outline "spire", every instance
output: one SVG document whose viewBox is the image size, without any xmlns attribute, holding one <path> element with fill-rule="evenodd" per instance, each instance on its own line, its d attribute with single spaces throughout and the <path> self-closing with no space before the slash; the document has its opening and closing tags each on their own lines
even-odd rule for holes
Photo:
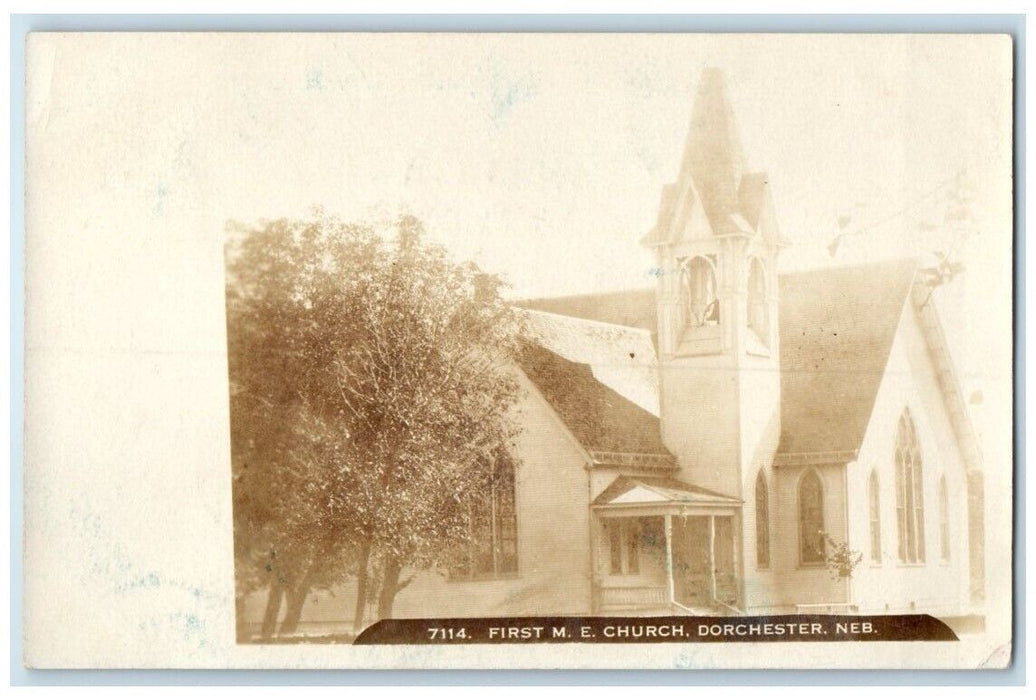
<svg viewBox="0 0 1036 700">
<path fill-rule="evenodd" d="M 702 74 L 694 101 L 680 172 L 675 182 L 664 186 L 656 224 L 641 241 L 642 245 L 654 247 L 689 237 L 732 234 L 761 235 L 769 242 L 781 245 L 787 243 L 780 234 L 775 217 L 766 173 L 749 173 L 736 123 L 722 72 L 716 68 L 706 68 Z"/>
<path fill-rule="evenodd" d="M 729 215 L 740 210 L 739 189 L 745 168 L 745 159 L 722 72 L 716 68 L 706 68 L 703 72 L 694 103 L 681 169 L 680 180 L 691 177 L 701 197 L 711 224 L 717 233 L 726 232 L 737 226 L 729 219 Z"/>
</svg>

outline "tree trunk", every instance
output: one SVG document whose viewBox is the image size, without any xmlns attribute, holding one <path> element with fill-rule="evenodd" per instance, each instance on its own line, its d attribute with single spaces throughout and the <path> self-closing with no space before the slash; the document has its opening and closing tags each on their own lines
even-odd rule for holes
<svg viewBox="0 0 1036 700">
<path fill-rule="evenodd" d="M 297 586 L 286 591 L 287 605 L 285 616 L 279 631 L 279 635 L 288 635 L 296 632 L 303 608 L 311 588 L 314 576 L 319 564 L 314 562 Z"/>
<path fill-rule="evenodd" d="M 272 577 L 266 608 L 261 629 L 261 638 L 268 641 L 272 636 L 276 628 L 277 620 L 280 610 L 282 598 L 284 597 L 285 587 L 276 574 Z"/>
<path fill-rule="evenodd" d="M 401 571 L 401 566 L 396 558 L 393 557 L 386 560 L 378 604 L 378 619 L 386 619 L 391 618 L 394 599 L 401 587 L 398 584 Z"/>
<path fill-rule="evenodd" d="M 368 584 L 368 565 L 371 553 L 371 538 L 368 536 L 362 543 L 358 561 L 356 601 L 354 615 L 354 634 L 358 635 L 363 630 Z"/>
</svg>

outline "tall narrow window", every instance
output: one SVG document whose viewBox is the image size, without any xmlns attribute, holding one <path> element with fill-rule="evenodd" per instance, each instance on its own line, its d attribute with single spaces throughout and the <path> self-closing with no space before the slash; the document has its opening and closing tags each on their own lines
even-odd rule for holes
<svg viewBox="0 0 1036 700">
<path fill-rule="evenodd" d="M 513 460 L 502 450 L 496 456 L 492 464 L 492 472 L 487 491 L 479 498 L 473 499 L 471 506 L 471 528 L 468 548 L 453 575 L 458 578 L 499 576 L 517 572 L 517 516 L 515 504 L 515 470 Z"/>
<path fill-rule="evenodd" d="M 640 569 L 639 565 L 640 561 L 640 529 L 635 521 L 627 521 L 625 574 L 638 574 Z"/>
<path fill-rule="evenodd" d="M 940 551 L 942 560 L 947 561 L 950 559 L 950 543 L 947 484 L 945 475 L 942 475 L 939 481 L 938 489 L 940 528 Z"/>
<path fill-rule="evenodd" d="M 878 475 L 876 471 L 872 471 L 869 480 L 868 491 L 870 535 L 870 557 L 872 562 L 882 563 L 881 540 L 880 496 Z"/>
<path fill-rule="evenodd" d="M 799 503 L 800 559 L 801 564 L 822 564 L 826 558 L 826 550 L 824 537 L 823 496 L 823 486 L 819 475 L 811 469 L 801 478 L 798 491 Z"/>
<path fill-rule="evenodd" d="M 767 568 L 770 563 L 769 503 L 767 484 L 763 471 L 759 471 L 755 484 L 756 522 L 756 544 L 757 568 Z"/>
<path fill-rule="evenodd" d="M 717 325 L 719 321 L 719 307 L 716 290 L 717 289 L 715 273 L 713 265 L 707 258 L 697 256 L 682 265 L 680 277 L 682 301 L 687 328 L 693 328 Z"/>
<path fill-rule="evenodd" d="M 495 535 L 498 552 L 498 573 L 512 573 L 517 571 L 517 515 L 515 493 L 515 472 L 513 460 L 506 457 L 497 462 L 494 486 L 494 499 L 496 506 L 496 528 Z"/>
<path fill-rule="evenodd" d="M 756 258 L 752 258 L 749 267 L 747 308 L 748 318 L 748 326 L 760 342 L 767 346 L 769 345 L 769 329 L 767 309 L 765 273 L 761 261 Z"/>
<path fill-rule="evenodd" d="M 611 520 L 606 526 L 608 531 L 609 539 L 610 561 L 610 573 L 613 575 L 621 575 L 623 572 L 623 562 L 624 558 L 623 553 L 623 530 L 621 521 L 617 520 Z"/>
<path fill-rule="evenodd" d="M 899 560 L 909 563 L 923 563 L 925 559 L 925 530 L 922 461 L 915 426 L 910 415 L 909 410 L 905 410 L 899 421 L 895 446 L 898 542 Z"/>
<path fill-rule="evenodd" d="M 606 524 L 609 540 L 610 564 L 610 574 L 615 575 L 634 575 L 639 573 L 640 567 L 640 546 L 641 530 L 640 523 L 635 519 L 627 519 L 611 519 Z"/>
</svg>

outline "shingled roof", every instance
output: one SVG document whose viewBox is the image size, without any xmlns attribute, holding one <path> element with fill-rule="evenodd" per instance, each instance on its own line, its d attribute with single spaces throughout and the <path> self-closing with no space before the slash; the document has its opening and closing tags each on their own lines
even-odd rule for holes
<svg viewBox="0 0 1036 700">
<path fill-rule="evenodd" d="M 656 289 L 651 288 L 527 300 L 518 302 L 519 307 L 578 318 L 649 330 L 653 335 L 657 329 Z"/>
<path fill-rule="evenodd" d="M 661 440 L 660 422 L 658 418 L 594 378 L 590 365 L 570 361 L 537 344 L 527 343 L 519 356 L 519 366 L 540 391 L 583 447 L 590 451 L 669 455 Z"/>
<path fill-rule="evenodd" d="M 780 276 L 781 430 L 779 453 L 857 450 L 862 442 L 916 268 L 914 261 L 885 263 L 799 272 Z"/>
<path fill-rule="evenodd" d="M 782 430 L 778 453 L 853 451 L 860 447 L 917 265 L 914 261 L 894 261 L 787 273 L 779 276 L 780 312 L 781 420 Z M 655 290 L 638 290 L 525 301 L 520 306 L 578 318 L 632 326 L 656 332 Z M 662 451 L 658 419 L 639 409 L 644 414 L 604 411 L 605 421 L 572 429 L 582 441 L 582 434 L 598 443 L 638 444 L 645 451 Z M 569 362 L 557 357 L 546 364 L 558 371 L 570 372 L 578 391 L 588 396 L 604 397 L 617 405 L 629 402 L 594 380 L 590 367 Z M 564 420 L 580 423 L 582 402 L 574 399 L 571 406 L 559 411 Z M 550 376 L 530 377 L 542 388 L 554 381 Z M 566 391 L 554 387 L 555 399 L 564 403 Z M 588 449 L 622 449 L 587 445 Z M 613 437 L 601 433 L 615 430 Z"/>
</svg>

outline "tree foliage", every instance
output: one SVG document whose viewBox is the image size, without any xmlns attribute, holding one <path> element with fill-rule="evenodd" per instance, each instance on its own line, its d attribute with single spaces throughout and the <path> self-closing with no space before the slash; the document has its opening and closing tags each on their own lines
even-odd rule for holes
<svg viewBox="0 0 1036 700">
<path fill-rule="evenodd" d="M 500 281 L 472 265 L 453 262 L 442 247 L 426 242 L 419 221 L 406 215 L 397 221 L 391 238 L 374 225 L 346 224 L 321 216 L 309 221 L 277 221 L 233 232 L 227 247 L 227 310 L 234 487 L 235 543 L 240 595 L 265 586 L 270 588 L 269 616 L 276 620 L 282 594 L 289 602 L 283 631 L 292 631 L 306 594 L 314 587 L 329 586 L 354 573 L 359 582 L 358 614 L 370 595 L 368 572 L 378 570 L 383 612 L 390 610 L 403 568 L 443 566 L 453 544 L 463 541 L 469 530 L 467 503 L 490 487 L 485 458 L 514 435 L 511 411 L 517 396 L 517 382 L 509 367 L 520 336 L 520 318 L 499 295 Z"/>
</svg>

